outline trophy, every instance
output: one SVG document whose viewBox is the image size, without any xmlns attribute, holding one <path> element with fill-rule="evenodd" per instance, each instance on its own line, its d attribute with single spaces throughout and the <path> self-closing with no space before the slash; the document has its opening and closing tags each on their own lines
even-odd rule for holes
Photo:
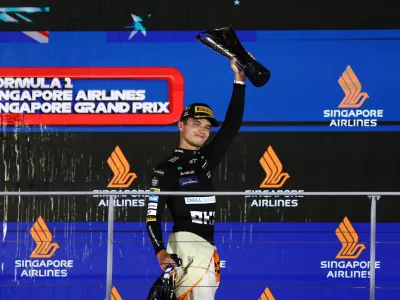
<svg viewBox="0 0 400 300">
<path fill-rule="evenodd" d="M 202 32 L 197 35 L 195 39 L 200 42 L 230 59 L 235 58 L 237 60 L 236 64 L 240 69 L 244 71 L 247 77 L 255 87 L 260 87 L 264 85 L 269 81 L 270 75 L 270 71 L 250 56 L 241 44 L 237 36 L 231 26 L 226 26 L 221 28 Z"/>
</svg>

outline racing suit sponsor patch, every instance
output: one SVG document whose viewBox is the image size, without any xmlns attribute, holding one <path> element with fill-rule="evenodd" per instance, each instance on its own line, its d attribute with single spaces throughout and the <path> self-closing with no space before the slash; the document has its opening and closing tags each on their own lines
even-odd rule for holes
<svg viewBox="0 0 400 300">
<path fill-rule="evenodd" d="M 216 200 L 215 196 L 211 196 L 209 197 L 185 197 L 185 203 L 188 204 L 202 204 L 215 203 L 216 201 Z"/>
<path fill-rule="evenodd" d="M 154 210 L 150 209 L 147 211 L 147 215 L 150 216 L 156 216 L 157 212 L 157 210 Z"/>
<path fill-rule="evenodd" d="M 148 205 L 148 209 L 157 209 L 158 205 L 157 203 L 149 203 Z"/>
<path fill-rule="evenodd" d="M 159 196 L 153 195 L 152 194 L 149 198 L 149 202 L 158 202 L 159 198 Z"/>
<path fill-rule="evenodd" d="M 159 182 L 157 178 L 153 178 L 151 183 L 153 187 L 158 186 Z"/>
<path fill-rule="evenodd" d="M 154 173 L 161 175 L 164 175 L 164 171 L 159 169 L 155 169 L 157 170 L 154 170 Z"/>
<path fill-rule="evenodd" d="M 199 182 L 199 180 L 197 176 L 190 176 L 188 177 L 181 178 L 179 179 L 180 185 L 181 186 L 183 186 L 191 184 L 198 184 Z"/>
</svg>

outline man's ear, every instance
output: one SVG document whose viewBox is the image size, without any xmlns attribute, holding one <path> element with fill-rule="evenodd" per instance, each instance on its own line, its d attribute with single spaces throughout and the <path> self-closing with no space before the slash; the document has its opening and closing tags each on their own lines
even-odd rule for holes
<svg viewBox="0 0 400 300">
<path fill-rule="evenodd" d="M 178 124 L 177 125 L 179 130 L 182 131 L 183 129 L 183 125 L 184 125 L 182 121 L 178 121 Z"/>
</svg>

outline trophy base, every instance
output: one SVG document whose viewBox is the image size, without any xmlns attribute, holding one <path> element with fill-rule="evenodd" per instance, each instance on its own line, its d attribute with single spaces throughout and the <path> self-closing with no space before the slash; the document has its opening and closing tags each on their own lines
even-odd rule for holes
<svg viewBox="0 0 400 300">
<path fill-rule="evenodd" d="M 262 65 L 256 61 L 252 61 L 244 65 L 244 69 L 243 70 L 250 81 L 255 87 L 259 87 L 263 86 L 269 81 L 270 77 L 270 71 Z"/>
</svg>

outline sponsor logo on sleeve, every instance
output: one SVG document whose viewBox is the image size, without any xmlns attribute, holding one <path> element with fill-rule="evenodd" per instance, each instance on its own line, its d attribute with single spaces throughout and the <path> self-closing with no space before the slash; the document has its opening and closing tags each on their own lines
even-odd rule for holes
<svg viewBox="0 0 400 300">
<path fill-rule="evenodd" d="M 147 211 L 147 215 L 150 216 L 156 216 L 157 212 L 156 210 L 150 209 Z"/>
<path fill-rule="evenodd" d="M 149 203 L 148 205 L 148 209 L 157 209 L 158 205 L 157 203 Z"/>
<path fill-rule="evenodd" d="M 149 202 L 158 202 L 159 198 L 159 196 L 154 195 L 150 195 L 149 198 Z"/>
<path fill-rule="evenodd" d="M 156 178 L 153 178 L 151 184 L 154 188 L 155 187 L 158 186 L 159 182 L 160 181 Z"/>
<path fill-rule="evenodd" d="M 157 169 L 153 172 L 159 175 L 164 175 L 164 171 L 159 169 Z"/>
</svg>

